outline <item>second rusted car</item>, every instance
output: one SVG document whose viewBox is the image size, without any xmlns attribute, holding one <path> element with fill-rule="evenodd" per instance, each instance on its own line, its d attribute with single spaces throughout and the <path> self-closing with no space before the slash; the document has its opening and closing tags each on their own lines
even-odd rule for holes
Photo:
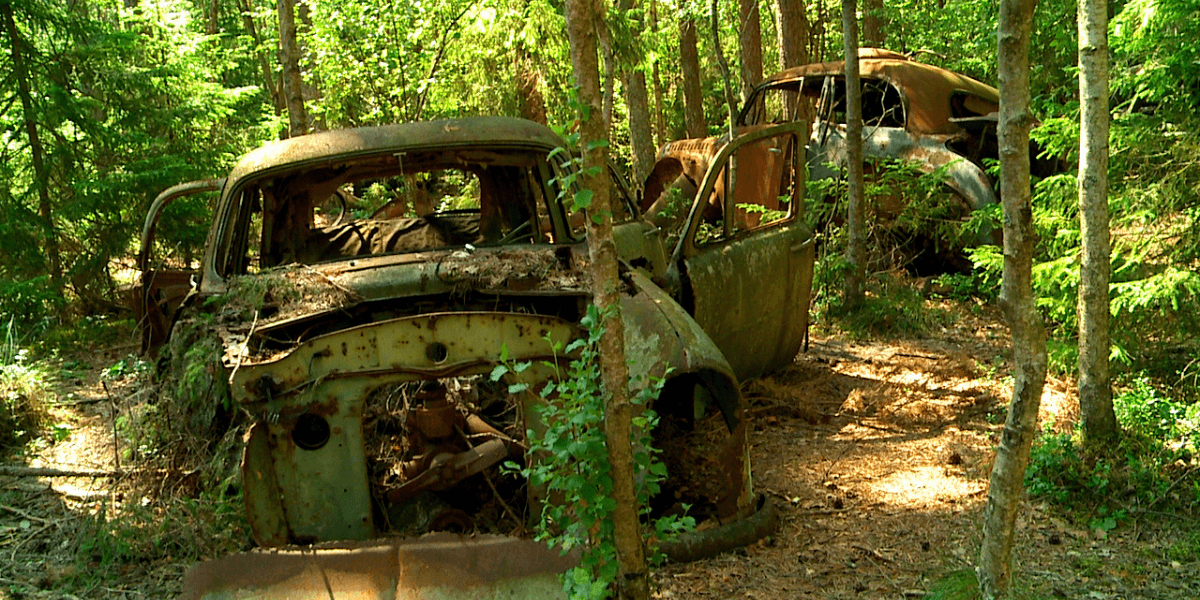
<svg viewBox="0 0 1200 600">
<path fill-rule="evenodd" d="M 965 220 L 969 213 L 998 203 L 996 183 L 987 173 L 987 160 L 997 158 L 996 126 L 1000 96 L 995 88 L 960 74 L 913 60 L 900 53 L 864 47 L 858 55 L 862 90 L 863 150 L 865 157 L 905 161 L 926 173 L 936 172 L 962 205 L 956 214 Z M 846 162 L 845 85 L 843 61 L 833 61 L 800 66 L 777 73 L 755 87 L 738 116 L 735 130 L 742 133 L 773 124 L 794 121 L 812 110 L 813 125 L 807 143 L 807 159 L 812 179 L 839 178 Z M 682 174 L 688 187 L 696 185 L 712 165 L 711 158 L 725 138 L 670 142 L 660 152 L 660 159 L 646 186 L 641 208 L 654 218 L 669 203 L 661 194 Z M 985 226 L 967 239 L 973 244 L 998 242 L 998 230 Z M 1049 173 L 1052 166 L 1039 160 L 1034 165 L 1035 173 Z"/>
</svg>

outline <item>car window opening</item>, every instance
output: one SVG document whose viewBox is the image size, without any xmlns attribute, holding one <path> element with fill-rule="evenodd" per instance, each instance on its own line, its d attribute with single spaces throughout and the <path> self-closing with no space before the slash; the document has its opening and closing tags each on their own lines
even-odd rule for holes
<svg viewBox="0 0 1200 600">
<path fill-rule="evenodd" d="M 259 182 L 242 193 L 251 214 L 250 225 L 260 248 L 246 248 L 245 268 L 260 269 L 295 263 L 310 264 L 356 257 L 460 247 L 552 242 L 549 224 L 545 222 L 548 183 L 538 165 L 540 157 L 531 153 L 436 152 L 417 155 L 396 155 L 340 167 L 310 168 L 301 173 L 280 176 Z"/>
</svg>

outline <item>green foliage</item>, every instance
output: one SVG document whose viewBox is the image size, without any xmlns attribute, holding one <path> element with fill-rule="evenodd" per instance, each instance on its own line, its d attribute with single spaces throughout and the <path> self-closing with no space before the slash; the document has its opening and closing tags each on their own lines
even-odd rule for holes
<svg viewBox="0 0 1200 600">
<path fill-rule="evenodd" d="M 175 494 L 155 499 L 143 498 L 112 505 L 105 502 L 85 518 L 72 540 L 77 545 L 75 554 L 80 564 L 77 574 L 61 584 L 75 593 L 85 593 L 105 585 L 120 573 L 136 569 L 151 567 L 160 562 L 188 563 L 216 558 L 231 553 L 247 549 L 248 525 L 245 520 L 241 492 L 232 481 L 215 489 L 203 490 L 193 496 Z M 163 481 L 164 487 L 190 485 L 186 481 Z"/>
<path fill-rule="evenodd" d="M 10 318 L 0 342 L 0 453 L 15 449 L 35 437 L 48 422 L 47 406 L 54 395 L 51 383 L 50 368 L 45 364 L 32 360 L 27 349 L 18 346 L 13 318 Z"/>
<path fill-rule="evenodd" d="M 50 283 L 56 294 L 67 284 L 88 310 L 95 310 L 100 298 L 113 296 L 115 286 L 108 262 L 129 254 L 150 200 L 162 189 L 179 182 L 219 174 L 238 155 L 271 134 L 258 89 L 239 82 L 219 36 L 207 36 L 187 14 L 191 4 L 166 0 L 145 11 L 141 6 L 19 3 L 12 5 L 23 57 L 28 66 L 25 84 L 34 91 L 30 115 L 22 102 L 8 102 L 0 112 L 0 126 L 13 135 L 0 151 L 0 237 L 14 242 L 0 248 L 0 285 L 29 280 L 47 273 L 53 264 L 52 246 L 56 246 L 65 279 Z M 206 208 L 191 201 L 181 201 L 179 210 L 166 217 L 161 230 L 196 254 L 204 233 L 176 215 L 196 215 Z M 42 155 L 35 158 L 25 121 L 31 118 L 40 135 Z M 9 51 L 0 53 L 0 70 L 13 74 Z M 11 76 L 2 83 L 6 97 L 12 98 L 18 82 Z M 0 33 L 0 44 L 10 48 L 14 42 L 5 31 Z M 49 203 L 42 203 L 37 189 L 44 184 Z"/>
<path fill-rule="evenodd" d="M 540 428 L 526 431 L 531 455 L 539 457 L 535 463 L 519 469 L 534 489 L 542 490 L 546 499 L 540 517 L 538 539 L 561 547 L 564 552 L 576 547 L 584 549 L 579 566 L 565 576 L 564 587 L 572 599 L 608 598 L 617 573 L 612 517 L 615 506 L 611 491 L 613 485 L 604 432 L 605 406 L 609 396 L 602 388 L 597 345 L 604 332 L 599 311 L 592 305 L 582 321 L 587 335 L 562 348 L 554 347 L 554 356 L 571 357 L 562 375 L 539 391 L 546 401 L 537 411 Z M 648 500 L 657 494 L 668 472 L 650 444 L 651 434 L 659 419 L 649 407 L 662 389 L 662 380 L 640 387 L 631 402 L 639 412 L 633 419 L 634 462 L 639 511 L 643 518 L 649 518 Z M 650 560 L 656 564 L 664 560 L 653 543 L 695 524 L 691 518 L 672 515 L 650 521 Z M 518 375 L 530 365 L 498 365 L 490 377 L 495 382 L 510 373 Z M 527 389 L 526 384 L 514 383 L 509 390 L 514 393 Z M 558 357 L 550 367 L 560 370 Z"/>
<path fill-rule="evenodd" d="M 14 326 L 22 330 L 30 330 L 38 326 L 44 326 L 56 315 L 63 305 L 64 299 L 54 288 L 53 284 L 47 275 L 40 275 L 24 281 L 7 280 L 0 278 L 0 318 L 11 324 L 9 327 L 10 333 Z"/>
<path fill-rule="evenodd" d="M 1182 403 L 1166 397 L 1145 379 L 1137 379 L 1133 386 L 1114 397 L 1114 408 L 1123 431 L 1119 443 L 1110 447 L 1088 449 L 1081 446 L 1078 434 L 1044 433 L 1034 445 L 1025 485 L 1031 495 L 1044 498 L 1085 515 L 1088 528 L 1108 530 L 1118 526 L 1123 520 L 1152 509 L 1192 514 L 1200 507 L 1200 471 L 1194 463 L 1194 454 L 1200 450 L 1200 406 Z"/>
<path fill-rule="evenodd" d="M 1200 34 L 1200 24 L 1195 17 L 1200 8 L 1200 3 L 1195 0 L 1131 0 L 1123 5 L 1112 21 L 1111 40 L 1114 55 L 1113 94 L 1130 110 L 1148 106 L 1165 110 L 1171 119 L 1191 115 L 1200 100 L 1200 91 L 1194 83 L 1200 72 L 1200 51 L 1194 42 Z"/>
<path fill-rule="evenodd" d="M 899 272 L 883 272 L 870 274 L 867 278 L 864 302 L 856 311 L 846 309 L 841 293 L 848 266 L 843 253 L 830 253 L 822 257 L 815 266 L 814 279 L 815 296 L 813 306 L 815 319 L 840 328 L 845 334 L 854 339 L 909 337 L 921 337 L 927 335 L 946 322 L 947 316 L 943 311 L 930 304 L 910 278 Z"/>
</svg>

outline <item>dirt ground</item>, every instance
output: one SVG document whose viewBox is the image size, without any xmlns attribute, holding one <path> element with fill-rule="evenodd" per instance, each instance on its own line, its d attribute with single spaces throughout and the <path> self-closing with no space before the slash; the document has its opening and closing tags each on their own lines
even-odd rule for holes
<svg viewBox="0 0 1200 600">
<path fill-rule="evenodd" d="M 977 553 L 993 452 L 1009 395 L 1007 333 L 994 311 L 985 307 L 967 311 L 955 307 L 956 322 L 926 339 L 857 343 L 814 334 L 810 348 L 785 370 L 744 385 L 754 426 L 751 436 L 755 485 L 779 508 L 782 528 L 774 535 L 744 549 L 699 562 L 664 567 L 655 573 L 656 599 L 746 598 L 755 599 L 924 598 L 948 582 L 964 581 Z M 1024 598 L 1113 599 L 1192 599 L 1200 597 L 1200 563 L 1174 561 L 1170 549 L 1183 540 L 1196 540 L 1196 525 L 1163 515 L 1158 521 L 1140 520 L 1110 531 L 1091 531 L 1037 500 L 1026 502 L 1018 527 L 1017 586 Z M 109 479 L 0 477 L 0 599 L 75 598 L 67 591 L 106 549 L 91 547 L 84 557 L 78 539 L 99 512 L 131 499 L 115 491 Z M 86 368 L 65 379 L 56 419 L 70 424 L 70 434 L 62 442 L 45 446 L 22 464 L 69 469 L 113 470 L 112 412 L 138 400 L 132 389 L 115 386 L 106 391 L 97 384 L 99 370 L 131 352 L 127 347 L 93 353 Z M 126 565 L 104 575 L 105 583 L 86 592 L 88 598 L 168 598 L 179 594 L 182 575 L 194 557 L 166 557 L 153 563 Z M 1074 392 L 1067 383 L 1050 379 L 1043 402 L 1042 421 L 1065 427 L 1075 417 Z M 178 531 L 183 547 L 196 532 Z M 942 593 L 939 598 L 970 597 Z"/>
</svg>

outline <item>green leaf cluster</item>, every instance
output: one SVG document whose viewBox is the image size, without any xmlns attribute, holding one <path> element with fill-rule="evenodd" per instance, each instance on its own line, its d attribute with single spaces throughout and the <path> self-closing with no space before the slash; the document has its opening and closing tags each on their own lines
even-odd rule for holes
<svg viewBox="0 0 1200 600">
<path fill-rule="evenodd" d="M 508 468 L 518 470 L 543 498 L 538 538 L 566 552 L 578 547 L 583 551 L 579 566 L 565 576 L 564 587 L 572 599 L 608 598 L 617 573 L 612 517 L 616 502 L 612 499 L 613 484 L 604 431 L 605 410 L 609 396 L 602 386 L 598 356 L 598 343 L 604 331 L 600 312 L 593 304 L 582 321 L 584 335 L 563 348 L 552 345 L 556 359 L 549 364 L 559 375 L 537 391 L 545 401 L 537 410 L 538 425 L 526 431 L 532 463 L 524 467 L 509 462 Z M 658 493 L 668 472 L 651 444 L 651 433 L 658 423 L 658 417 L 650 407 L 663 387 L 662 379 L 639 386 L 631 401 L 638 413 L 633 418 L 634 463 L 639 512 L 645 520 L 649 518 L 648 500 Z M 690 517 L 671 516 L 648 520 L 651 562 L 659 563 L 664 559 L 656 550 L 656 541 L 695 525 Z M 497 365 L 491 375 L 493 382 L 528 369 L 529 363 Z M 515 393 L 528 389 L 524 383 L 510 384 L 510 392 Z"/>
</svg>

